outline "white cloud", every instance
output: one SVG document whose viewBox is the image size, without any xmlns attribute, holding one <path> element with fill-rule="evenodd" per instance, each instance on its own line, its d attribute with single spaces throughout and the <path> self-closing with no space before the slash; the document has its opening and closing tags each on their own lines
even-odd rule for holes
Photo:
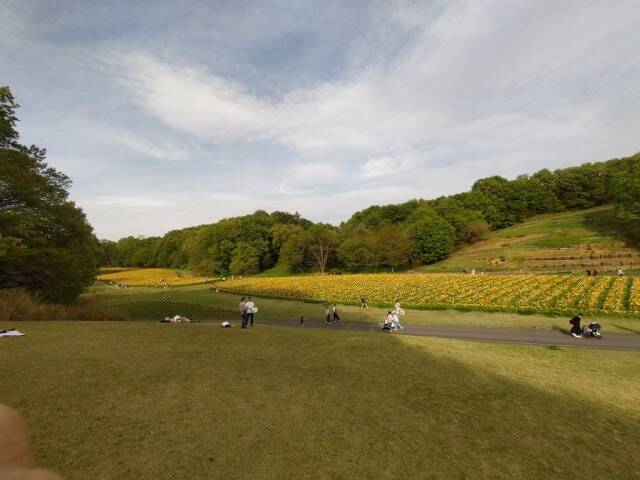
<svg viewBox="0 0 640 480">
<path fill-rule="evenodd" d="M 574 9 L 557 8 L 552 21 L 529 6 L 506 5 L 500 2 L 486 2 L 477 4 L 454 4 L 418 35 L 414 43 L 385 65 L 374 64 L 356 77 L 289 92 L 277 99 L 257 97 L 236 81 L 222 77 L 203 67 L 168 63 L 152 55 L 139 53 L 125 56 L 121 64 L 125 81 L 134 97 L 149 113 L 173 127 L 212 142 L 271 140 L 290 147 L 299 153 L 309 155 L 348 152 L 387 159 L 401 152 L 419 151 L 430 143 L 443 142 L 466 144 L 471 148 L 490 144 L 502 148 L 517 148 L 524 141 L 540 149 L 550 142 L 575 140 L 598 131 L 603 120 L 601 113 L 613 95 L 610 90 L 591 84 L 591 75 L 602 70 L 604 63 L 615 69 L 626 68 L 606 58 L 605 51 L 614 56 L 618 42 L 603 43 L 610 35 L 615 37 L 633 24 L 618 21 L 604 6 L 595 6 L 576 16 L 579 20 L 597 23 L 590 35 L 575 35 L 577 28 Z M 589 87 L 599 94 L 591 99 L 571 98 L 577 82 Z M 588 61 L 596 54 L 603 60 L 594 67 Z M 516 27 L 528 16 L 532 17 L 526 27 Z M 626 46 L 630 54 L 633 46 L 640 48 L 640 40 Z"/>
<path fill-rule="evenodd" d="M 137 207 L 146 208 L 154 208 L 172 206 L 176 205 L 176 203 L 169 200 L 154 198 L 127 196 L 120 197 L 116 196 L 100 196 L 91 202 L 86 202 L 99 206 L 130 207 L 139 208 Z"/>
<path fill-rule="evenodd" d="M 174 146 L 165 142 L 152 141 L 128 132 L 114 132 L 110 135 L 108 135 L 103 139 L 128 147 L 135 151 L 150 157 L 162 160 L 185 160 L 191 157 L 187 149 Z"/>
</svg>

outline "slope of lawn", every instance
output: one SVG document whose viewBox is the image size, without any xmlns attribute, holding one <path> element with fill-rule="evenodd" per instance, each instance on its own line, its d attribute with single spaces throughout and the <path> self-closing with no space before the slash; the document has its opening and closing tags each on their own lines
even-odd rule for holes
<svg viewBox="0 0 640 480">
<path fill-rule="evenodd" d="M 68 479 L 202 479 L 505 478 L 528 479 L 551 478 L 640 478 L 640 458 L 637 454 L 640 431 L 640 357 L 633 353 L 497 345 L 423 338 L 259 326 L 250 330 L 218 328 L 215 324 L 168 325 L 145 322 L 24 322 L 20 326 L 28 336 L 3 341 L 0 354 L 5 372 L 0 400 L 22 412 L 31 424 L 40 464 L 63 474 Z"/>
<path fill-rule="evenodd" d="M 103 307 L 126 312 L 133 319 L 158 321 L 164 317 L 179 314 L 197 320 L 227 320 L 240 323 L 237 311 L 240 296 L 221 292 L 217 292 L 206 286 L 193 286 L 176 288 L 166 291 L 153 288 L 134 288 L 124 290 L 97 284 L 87 296 L 95 298 Z M 539 315 L 523 315 L 508 313 L 480 312 L 464 312 L 449 310 L 440 310 L 434 311 L 405 309 L 407 314 L 402 322 L 409 324 L 484 327 L 501 327 L 531 329 L 568 329 L 568 318 Z M 255 301 L 259 308 L 256 320 L 295 320 L 302 316 L 307 320 L 320 321 L 324 319 L 324 304 L 256 297 Z M 346 322 L 382 323 L 388 309 L 371 307 L 366 309 L 348 305 L 340 305 L 341 319 Z M 636 319 L 620 318 L 602 318 L 588 317 L 588 320 L 595 319 L 603 325 L 605 333 L 628 333 L 640 331 L 640 321 Z"/>
<path fill-rule="evenodd" d="M 455 252 L 448 258 L 433 265 L 417 268 L 422 271 L 460 271 L 473 268 L 489 271 L 515 270 L 536 271 L 581 271 L 592 266 L 600 271 L 611 271 L 621 265 L 625 270 L 640 269 L 640 253 L 629 240 L 629 232 L 620 229 L 622 225 L 616 219 L 613 207 L 605 206 L 591 209 L 538 216 L 508 228 L 492 232 L 488 239 L 462 248 Z"/>
</svg>

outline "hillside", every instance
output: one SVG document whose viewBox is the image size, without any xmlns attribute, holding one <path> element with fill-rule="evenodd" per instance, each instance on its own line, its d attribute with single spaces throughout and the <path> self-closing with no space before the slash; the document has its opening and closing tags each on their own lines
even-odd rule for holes
<svg viewBox="0 0 640 480">
<path fill-rule="evenodd" d="M 450 257 L 435 264 L 418 268 L 417 271 L 460 271 L 473 268 L 488 271 L 581 271 L 592 267 L 600 272 L 611 271 L 621 266 L 624 270 L 640 269 L 640 251 L 629 243 L 627 235 L 617 220 L 612 206 L 604 206 L 590 209 L 535 216 L 526 222 L 492 232 L 488 239 L 462 248 L 452 253 Z"/>
</svg>

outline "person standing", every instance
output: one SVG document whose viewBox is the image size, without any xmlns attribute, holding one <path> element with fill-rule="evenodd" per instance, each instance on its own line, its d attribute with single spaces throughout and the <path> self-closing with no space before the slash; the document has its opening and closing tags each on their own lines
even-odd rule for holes
<svg viewBox="0 0 640 480">
<path fill-rule="evenodd" d="M 621 277 L 622 275 L 623 277 L 623 270 L 620 266 L 617 271 L 617 275 Z"/>
<path fill-rule="evenodd" d="M 330 305 L 327 304 L 325 307 L 325 315 L 326 323 L 330 323 L 331 321 L 331 310 Z"/>
<path fill-rule="evenodd" d="M 582 328 L 581 326 L 582 314 L 576 314 L 569 322 L 572 326 L 570 333 L 573 336 L 577 338 L 582 338 Z"/>
<path fill-rule="evenodd" d="M 256 310 L 255 304 L 253 301 L 252 297 L 248 297 L 248 299 L 245 305 L 246 308 L 247 324 L 250 324 L 251 327 L 253 327 L 254 319 L 254 314 L 257 309 Z"/>
<path fill-rule="evenodd" d="M 402 309 L 401 304 L 399 300 L 396 300 L 395 302 L 394 309 L 395 313 L 399 316 L 404 314 L 404 310 Z"/>
<path fill-rule="evenodd" d="M 239 305 L 239 310 L 241 317 L 241 328 L 246 328 L 247 319 L 246 304 L 245 297 L 242 297 L 240 302 Z"/>
<path fill-rule="evenodd" d="M 367 300 L 365 295 L 362 295 L 360 298 L 361 308 L 368 308 Z"/>
<path fill-rule="evenodd" d="M 332 307 L 333 321 L 336 322 L 340 322 L 340 318 L 338 312 L 337 307 L 334 303 Z"/>
<path fill-rule="evenodd" d="M 397 311 L 393 311 L 392 314 L 392 323 L 394 327 L 394 329 L 398 329 L 403 330 L 404 327 L 401 325 L 400 320 L 399 313 L 398 315 Z"/>
</svg>

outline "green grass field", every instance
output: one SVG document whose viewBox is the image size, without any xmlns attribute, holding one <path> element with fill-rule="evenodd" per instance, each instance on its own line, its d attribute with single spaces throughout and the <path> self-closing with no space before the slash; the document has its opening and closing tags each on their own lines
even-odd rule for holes
<svg viewBox="0 0 640 480">
<path fill-rule="evenodd" d="M 435 264 L 418 268 L 419 271 L 460 271 L 473 268 L 489 271 L 531 270 L 546 271 L 583 271 L 587 264 L 594 263 L 594 267 L 600 271 L 611 271 L 621 265 L 627 270 L 639 270 L 640 260 L 638 249 L 633 247 L 627 232 L 620 230 L 620 222 L 617 221 L 613 207 L 606 206 L 585 210 L 541 215 L 511 227 L 492 232 L 487 240 L 463 247 L 444 260 Z M 618 255 L 622 255 L 621 259 L 600 259 L 599 255 Z M 558 260 L 535 260 L 539 258 L 554 258 Z M 628 253 L 637 254 L 629 258 L 625 257 Z"/>
<path fill-rule="evenodd" d="M 68 479 L 202 479 L 507 478 L 525 479 L 640 478 L 640 389 L 640 356 L 632 353 L 500 345 L 424 338 L 258 326 L 252 330 L 222 329 L 213 324 L 168 325 L 151 322 L 23 322 L 20 327 L 28 336 L 0 341 L 4 373 L 0 400 L 22 412 L 31 424 L 40 465 L 60 472 Z"/>
<path fill-rule="evenodd" d="M 96 298 L 102 306 L 126 312 L 133 319 L 158 321 L 164 317 L 180 314 L 196 320 L 225 320 L 238 321 L 237 308 L 240 296 L 221 292 L 216 293 L 210 287 L 202 285 L 174 288 L 168 291 L 144 287 L 126 289 L 118 289 L 97 283 L 86 296 Z M 536 328 L 549 329 L 568 329 L 568 318 L 539 315 L 526 315 L 507 313 L 481 312 L 463 312 L 451 310 L 413 310 L 407 309 L 406 324 L 484 327 L 502 327 L 532 329 Z M 324 305 L 299 301 L 283 300 L 264 298 L 255 298 L 260 311 L 256 319 L 281 320 L 295 320 L 302 316 L 307 320 L 324 320 Z M 344 322 L 355 322 L 382 323 L 387 311 L 382 308 L 370 308 L 365 310 L 352 306 L 341 306 L 340 310 Z M 632 318 L 588 318 L 600 321 L 606 332 L 617 333 L 628 333 L 640 331 L 640 321 Z"/>
</svg>

